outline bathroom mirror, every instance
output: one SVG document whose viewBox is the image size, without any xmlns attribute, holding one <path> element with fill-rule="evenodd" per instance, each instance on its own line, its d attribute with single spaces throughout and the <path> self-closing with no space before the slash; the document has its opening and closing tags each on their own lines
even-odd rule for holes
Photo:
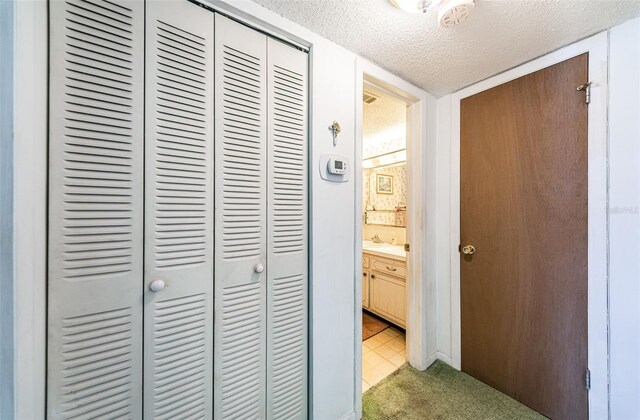
<svg viewBox="0 0 640 420">
<path fill-rule="evenodd" d="M 406 163 L 402 163 L 397 165 L 363 169 L 363 197 L 364 223 L 371 224 L 393 226 L 406 226 L 407 177 L 406 172 Z"/>
</svg>

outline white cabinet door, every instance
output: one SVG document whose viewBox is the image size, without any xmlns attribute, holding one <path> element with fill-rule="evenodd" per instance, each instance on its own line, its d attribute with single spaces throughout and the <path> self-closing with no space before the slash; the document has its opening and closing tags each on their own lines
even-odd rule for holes
<svg viewBox="0 0 640 420">
<path fill-rule="evenodd" d="M 266 263 L 266 176 L 266 77 L 267 65 L 266 61 L 267 39 L 264 35 L 216 13 L 215 18 L 215 191 L 215 370 L 214 407 L 216 419 L 249 419 L 264 418 L 266 390 Z"/>
<path fill-rule="evenodd" d="M 142 415 L 142 335 L 143 205 L 143 121 L 144 3 L 135 1 L 50 1 L 49 159 L 47 417 L 52 419 L 63 418 L 127 417 L 139 419 Z"/>
<path fill-rule="evenodd" d="M 372 272 L 370 276 L 370 307 L 372 311 L 387 319 L 403 327 L 406 325 L 406 286 L 404 280 L 376 272 Z"/>
<path fill-rule="evenodd" d="M 267 419 L 304 419 L 307 415 L 307 315 L 308 283 L 307 266 L 308 262 L 307 245 L 307 151 L 308 147 L 307 122 L 308 73 L 307 54 L 269 37 L 267 50 L 268 120 L 267 128 L 268 136 L 267 168 L 268 190 L 268 217 L 267 316 Z"/>
<path fill-rule="evenodd" d="M 146 1 L 146 69 L 145 212 L 144 341 L 144 418 L 170 419 L 192 417 L 212 417 L 213 326 L 213 168 L 214 138 L 213 110 L 214 86 L 214 14 L 188 1 Z"/>
</svg>

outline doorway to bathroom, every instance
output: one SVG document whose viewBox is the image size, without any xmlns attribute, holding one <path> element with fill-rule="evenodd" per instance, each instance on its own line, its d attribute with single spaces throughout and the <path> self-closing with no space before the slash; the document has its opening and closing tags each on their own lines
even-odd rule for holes
<svg viewBox="0 0 640 420">
<path fill-rule="evenodd" d="M 425 200 L 431 193 L 427 179 L 435 180 L 435 153 L 432 142 L 435 137 L 434 125 L 427 126 L 429 112 L 434 110 L 435 101 L 425 92 L 370 64 L 365 60 L 358 60 L 357 72 L 358 77 L 355 158 L 356 200 L 354 219 L 355 251 L 355 341 L 356 375 L 355 394 L 357 413 L 361 411 L 361 395 L 406 363 L 420 370 L 426 369 L 435 359 L 436 313 L 435 294 L 425 292 L 434 286 L 435 266 L 425 253 L 426 233 L 434 228 L 425 216 L 428 210 L 434 212 L 435 200 Z"/>
<path fill-rule="evenodd" d="M 411 247 L 407 240 L 407 204 L 408 200 L 407 179 L 407 103 L 372 83 L 363 83 L 362 103 L 362 246 L 362 392 L 366 391 L 406 363 L 407 295 L 407 249 Z"/>
</svg>

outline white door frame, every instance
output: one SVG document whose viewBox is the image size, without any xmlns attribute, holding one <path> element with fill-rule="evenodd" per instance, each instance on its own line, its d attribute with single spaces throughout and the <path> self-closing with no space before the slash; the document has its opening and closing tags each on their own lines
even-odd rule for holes
<svg viewBox="0 0 640 420">
<path fill-rule="evenodd" d="M 13 20 L 14 36 L 1 42 L 12 42 L 13 57 L 5 57 L 13 67 L 13 138 L 3 138 L 2 141 L 13 142 L 13 180 L 13 196 L 2 196 L 3 203 L 10 202 L 13 212 L 13 256 L 12 279 L 8 279 L 14 288 L 0 291 L 9 294 L 5 302 L 11 302 L 11 307 L 4 308 L 0 321 L 6 323 L 0 331 L 9 334 L 1 336 L 3 357 L 7 363 L 6 368 L 13 370 L 0 378 L 0 417 L 23 419 L 43 418 L 45 414 L 46 318 L 47 191 L 48 157 L 48 9 L 45 1 L 13 1 L 13 9 L 6 18 Z"/>
<path fill-rule="evenodd" d="M 355 246 L 354 276 L 355 298 L 354 306 L 355 324 L 355 403 L 358 419 L 362 415 L 362 342 L 360 338 L 362 333 L 362 269 L 361 260 L 358 256 L 362 255 L 362 187 L 363 109 L 362 100 L 363 84 L 367 82 L 407 103 L 407 170 L 408 210 L 407 241 L 411 246 L 407 261 L 407 360 L 414 368 L 425 370 L 436 358 L 436 305 L 435 286 L 436 280 L 435 253 L 426 254 L 425 249 L 435 249 L 435 217 L 426 215 L 435 215 L 435 183 L 436 173 L 435 126 L 436 104 L 435 99 L 422 90 L 393 75 L 367 60 L 358 57 L 356 61 L 356 122 L 354 174 L 355 201 L 354 224 Z"/>
<path fill-rule="evenodd" d="M 458 248 L 460 237 L 460 103 L 462 99 L 584 53 L 589 52 L 589 81 L 593 83 L 591 89 L 591 102 L 588 109 L 588 366 L 591 373 L 591 388 L 589 392 L 589 414 L 592 419 L 608 418 L 608 254 L 607 200 L 608 196 L 608 146 L 607 123 L 608 89 L 608 34 L 604 32 L 558 50 L 452 94 L 451 106 L 451 330 L 452 365 L 457 369 L 461 368 L 460 263 Z"/>
</svg>

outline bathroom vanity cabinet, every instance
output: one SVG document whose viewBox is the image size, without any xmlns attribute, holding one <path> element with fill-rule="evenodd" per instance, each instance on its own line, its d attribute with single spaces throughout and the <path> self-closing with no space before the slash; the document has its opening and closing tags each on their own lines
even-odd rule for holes
<svg viewBox="0 0 640 420">
<path fill-rule="evenodd" d="M 363 274 L 362 283 L 362 304 L 365 309 L 404 328 L 406 327 L 406 263 L 403 259 L 371 254 L 364 251 L 362 259 Z"/>
</svg>

